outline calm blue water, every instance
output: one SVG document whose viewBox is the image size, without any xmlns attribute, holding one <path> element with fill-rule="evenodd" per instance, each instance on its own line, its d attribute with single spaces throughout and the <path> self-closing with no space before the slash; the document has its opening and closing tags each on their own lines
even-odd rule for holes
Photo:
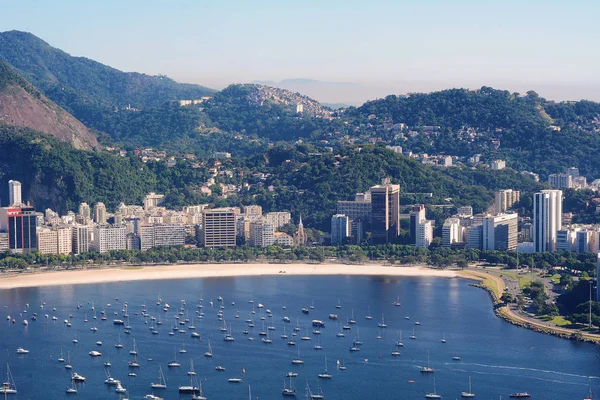
<svg viewBox="0 0 600 400">
<path fill-rule="evenodd" d="M 327 399 L 420 399 L 433 390 L 434 376 L 437 392 L 447 399 L 460 398 L 460 392 L 467 389 L 469 376 L 477 399 L 507 399 L 510 393 L 528 391 L 534 399 L 583 399 L 589 392 L 588 376 L 594 393 L 600 392 L 599 348 L 593 345 L 573 343 L 512 326 L 494 317 L 487 292 L 469 286 L 467 280 L 430 278 L 311 277 L 276 276 L 135 282 L 20 289 L 0 291 L 0 316 L 2 320 L 0 374 L 5 374 L 8 362 L 18 390 L 17 399 L 58 399 L 67 397 L 85 399 L 119 399 L 113 388 L 105 385 L 104 361 L 111 360 L 110 375 L 121 380 L 133 400 L 152 392 L 149 384 L 157 380 L 161 365 L 169 388 L 153 392 L 166 399 L 188 399 L 192 396 L 178 394 L 178 386 L 191 382 L 187 374 L 191 358 L 208 400 L 247 399 L 250 384 L 253 398 L 280 399 L 285 372 L 292 371 L 300 373 L 293 381 L 299 398 L 304 398 L 306 381 L 315 392 L 318 374 L 325 369 L 325 355 L 333 380 L 319 382 Z M 195 316 L 194 323 L 202 339 L 191 338 L 191 330 L 169 336 L 184 298 L 186 302 L 184 315 Z M 85 376 L 88 383 L 80 384 L 78 395 L 69 395 L 64 392 L 70 382 L 70 373 L 58 360 L 62 348 L 65 359 L 69 351 L 73 371 Z M 267 308 L 274 314 L 264 322 L 277 328 L 269 333 L 273 344 L 262 343 L 258 334 L 262 327 L 260 317 Z M 220 304 L 224 305 L 224 317 L 236 342 L 224 342 L 217 314 Z M 112 320 L 121 317 L 125 301 L 130 315 L 131 335 L 123 334 L 123 327 L 113 325 Z M 288 347 L 281 337 L 284 325 L 289 336 L 297 320 L 301 329 L 296 338 L 297 347 Z M 137 343 L 141 368 L 135 370 L 137 377 L 128 377 L 134 338 Z M 149 331 L 151 321 L 139 314 L 145 304 L 150 315 L 163 322 L 155 336 Z M 310 323 L 313 318 L 326 322 L 319 340 L 324 350 L 313 350 L 318 340 Z M 357 324 L 342 338 L 335 337 L 353 310 Z M 404 346 L 399 357 L 390 356 L 401 329 Z M 349 348 L 358 331 L 363 344 L 360 352 L 350 352 Z M 428 353 L 434 374 L 422 375 L 418 366 L 427 365 Z M 252 316 L 250 298 L 266 307 Z M 242 334 L 251 315 L 256 324 L 248 336 Z M 215 357 L 208 359 L 203 356 L 210 338 Z M 299 349 L 304 365 L 294 366 L 290 363 Z M 159 294 L 171 307 L 167 313 L 156 302 Z M 182 368 L 169 369 L 166 364 L 176 357 Z M 100 350 L 104 355 L 95 359 L 87 354 L 92 350 Z M 30 350 L 30 354 L 18 355 L 15 350 L 20 346 Z M 227 383 L 230 377 L 242 377 L 243 384 Z M 383 312 L 388 329 L 377 328 Z M 329 313 L 339 314 L 339 322 L 328 320 Z M 336 369 L 336 360 L 342 361 L 348 370 Z M 300 310 L 311 305 L 315 306 L 307 316 Z M 400 294 L 401 308 L 391 305 Z M 17 319 L 15 325 L 6 321 L 7 314 Z M 72 313 L 72 328 L 63 324 Z M 106 309 L 107 321 L 101 321 L 101 309 Z M 215 365 L 224 365 L 226 372 L 215 371 Z M 364 318 L 369 308 L 373 319 L 369 321 Z M 120 337 L 124 349 L 114 348 Z M 308 330 L 312 341 L 302 341 Z M 34 311 L 38 313 L 37 322 L 30 319 Z M 93 319 L 92 302 L 95 306 L 97 319 Z M 283 316 L 289 316 L 291 323 L 282 322 Z M 29 319 L 29 326 L 22 325 L 22 319 Z M 451 356 L 460 356 L 462 361 L 453 361 Z M 417 340 L 408 339 L 414 330 Z M 206 313 L 200 320 L 196 311 Z M 335 309 L 339 299 L 342 309 Z M 185 346 L 187 354 L 178 353 Z M 443 335 L 448 343 L 440 343 Z"/>
</svg>

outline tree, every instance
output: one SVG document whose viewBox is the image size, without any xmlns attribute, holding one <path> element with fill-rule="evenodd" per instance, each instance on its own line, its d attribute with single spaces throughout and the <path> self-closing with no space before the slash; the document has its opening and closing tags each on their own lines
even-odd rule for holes
<svg viewBox="0 0 600 400">
<path fill-rule="evenodd" d="M 504 292 L 500 299 L 502 301 L 506 304 L 511 303 L 514 301 L 513 295 L 512 294 L 508 292 Z"/>
</svg>

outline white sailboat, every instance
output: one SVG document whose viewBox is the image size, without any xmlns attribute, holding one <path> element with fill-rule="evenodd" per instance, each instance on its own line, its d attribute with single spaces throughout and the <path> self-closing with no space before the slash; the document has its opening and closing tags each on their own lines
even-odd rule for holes
<svg viewBox="0 0 600 400">
<path fill-rule="evenodd" d="M 65 361 L 64 357 L 63 356 L 63 350 L 61 346 L 61 350 L 60 357 L 59 356 L 58 361 L 64 363 Z"/>
<path fill-rule="evenodd" d="M 168 365 L 168 367 L 173 368 L 181 367 L 181 364 L 177 361 L 176 356 L 177 352 L 175 350 L 175 355 L 174 360 L 169 362 Z"/>
<path fill-rule="evenodd" d="M 368 312 L 366 316 L 365 315 L 365 319 L 370 320 L 372 320 L 372 317 L 370 311 L 370 305 L 368 308 Z"/>
<path fill-rule="evenodd" d="M 159 366 L 159 382 L 157 383 L 151 383 L 151 388 L 154 389 L 165 389 L 167 388 L 166 381 L 162 368 L 162 367 Z"/>
<path fill-rule="evenodd" d="M 194 371 L 194 366 L 193 361 L 194 360 L 190 359 L 190 370 L 186 373 L 191 376 L 195 376 L 196 374 L 195 369 Z"/>
<path fill-rule="evenodd" d="M 396 301 L 392 303 L 394 306 L 399 307 L 401 306 L 400 297 L 399 293 Z"/>
<path fill-rule="evenodd" d="M 65 363 L 65 368 L 68 369 L 72 369 L 72 366 L 70 362 L 70 353 L 68 350 L 68 355 L 66 365 Z"/>
<path fill-rule="evenodd" d="M 208 351 L 204 353 L 204 356 L 207 357 L 213 357 L 212 347 L 211 346 L 210 340 L 208 340 Z"/>
<path fill-rule="evenodd" d="M 434 388 L 433 392 L 429 393 L 426 393 L 425 398 L 430 399 L 441 399 L 442 397 L 442 396 L 436 393 L 436 388 L 435 377 L 434 380 Z"/>
<path fill-rule="evenodd" d="M 204 396 L 203 391 L 202 383 L 200 383 L 198 388 L 198 392 L 193 394 L 192 395 L 192 400 L 206 400 L 208 399 Z"/>
<path fill-rule="evenodd" d="M 304 364 L 304 362 L 300 357 L 299 350 L 299 346 L 298 348 L 297 357 L 293 359 L 292 360 L 292 364 L 298 365 L 300 364 Z"/>
<path fill-rule="evenodd" d="M 327 359 L 325 355 L 325 369 L 323 373 L 318 374 L 318 378 L 323 379 L 332 379 L 332 375 L 328 373 L 327 368 Z"/>
<path fill-rule="evenodd" d="M 382 317 L 381 322 L 376 325 L 380 328 L 387 328 L 387 324 L 385 324 L 384 315 L 382 312 Z"/>
<path fill-rule="evenodd" d="M 434 371 L 434 369 L 430 367 L 430 363 L 429 350 L 428 353 L 428 362 L 426 367 L 424 366 L 420 367 L 420 372 L 423 373 L 433 373 Z"/>
<path fill-rule="evenodd" d="M 471 378 L 469 375 L 469 388 L 467 392 L 463 391 L 462 393 L 461 391 L 461 397 L 466 398 L 474 398 L 476 394 L 472 393 L 471 384 Z"/>
<path fill-rule="evenodd" d="M 133 341 L 133 350 L 130 350 L 129 354 L 130 353 L 132 355 L 136 355 L 138 354 L 136 344 L 135 338 Z"/>
<path fill-rule="evenodd" d="M 67 387 L 66 392 L 68 394 L 77 394 L 78 392 L 77 388 L 73 379 L 71 381 L 71 386 Z"/>
<path fill-rule="evenodd" d="M 292 383 L 292 379 L 290 376 L 289 381 L 289 387 L 287 386 L 284 378 L 284 386 L 282 390 L 282 395 L 284 396 L 295 397 L 296 395 L 296 390 L 293 388 Z"/>
<path fill-rule="evenodd" d="M 6 382 L 2 383 L 2 388 L 1 386 L 0 392 L 6 395 L 9 394 L 17 394 L 17 391 L 15 383 L 9 368 L 8 363 L 7 364 L 7 378 Z"/>
</svg>

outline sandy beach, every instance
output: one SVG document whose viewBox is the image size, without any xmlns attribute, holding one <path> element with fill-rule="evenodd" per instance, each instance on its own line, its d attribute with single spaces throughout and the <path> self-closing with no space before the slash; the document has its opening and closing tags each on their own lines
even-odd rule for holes
<svg viewBox="0 0 600 400">
<path fill-rule="evenodd" d="M 193 264 L 114 268 L 107 268 L 11 274 L 0 276 L 0 289 L 81 284 L 133 281 L 219 277 L 275 275 L 359 275 L 382 276 L 430 276 L 451 278 L 457 276 L 456 271 L 431 269 L 423 266 L 385 266 L 378 264 L 355 265 L 333 264 L 270 264 L 253 263 L 249 264 Z"/>
</svg>

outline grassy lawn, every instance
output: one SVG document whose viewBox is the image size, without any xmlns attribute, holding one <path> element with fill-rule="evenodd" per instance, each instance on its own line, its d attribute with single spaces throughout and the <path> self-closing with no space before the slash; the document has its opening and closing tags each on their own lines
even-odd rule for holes
<svg viewBox="0 0 600 400">
<path fill-rule="evenodd" d="M 549 280 L 555 284 L 559 284 L 560 282 L 560 275 L 558 274 L 553 274 L 555 275 L 546 276 Z"/>
</svg>

